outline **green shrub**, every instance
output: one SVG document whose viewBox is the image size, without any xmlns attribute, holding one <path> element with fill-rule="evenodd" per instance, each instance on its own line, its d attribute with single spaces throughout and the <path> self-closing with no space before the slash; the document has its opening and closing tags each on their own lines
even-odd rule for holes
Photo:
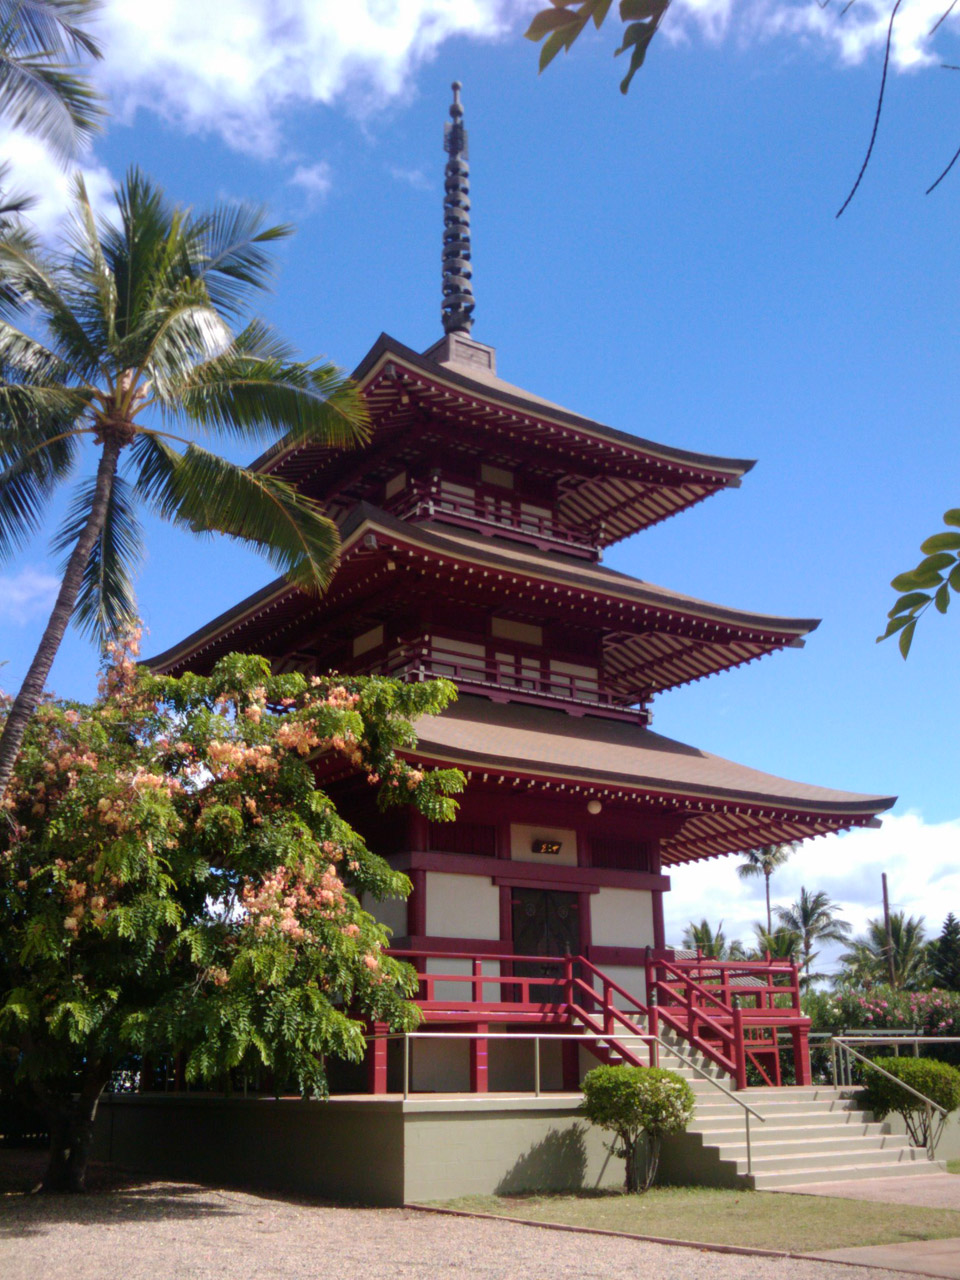
<svg viewBox="0 0 960 1280">
<path fill-rule="evenodd" d="M 876 1070 L 864 1067 L 865 1087 L 864 1104 L 881 1120 L 891 1113 L 899 1114 L 904 1120 L 911 1141 L 918 1147 L 926 1147 L 931 1137 L 930 1119 L 933 1125 L 932 1136 L 935 1145 L 946 1118 L 935 1110 L 929 1118 L 925 1103 Z M 877 1059 L 875 1064 L 949 1113 L 960 1107 L 960 1071 L 950 1065 L 930 1058 L 902 1057 L 889 1056 Z"/>
<path fill-rule="evenodd" d="M 616 1141 L 610 1148 L 613 1154 L 624 1158 L 626 1165 L 626 1188 L 628 1192 L 646 1191 L 654 1181 L 659 1161 L 661 1139 L 663 1135 L 685 1131 L 692 1117 L 695 1101 L 693 1092 L 683 1077 L 664 1069 L 605 1064 L 594 1069 L 585 1076 L 582 1086 L 584 1097 L 580 1112 L 593 1123 L 616 1134 Z M 641 1185 L 640 1168 L 641 1140 L 645 1134 L 647 1138 L 645 1170 Z"/>
</svg>

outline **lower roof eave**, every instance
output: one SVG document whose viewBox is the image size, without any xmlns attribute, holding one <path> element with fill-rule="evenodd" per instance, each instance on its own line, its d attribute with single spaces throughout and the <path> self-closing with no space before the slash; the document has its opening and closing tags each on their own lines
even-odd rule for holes
<svg viewBox="0 0 960 1280">
<path fill-rule="evenodd" d="M 564 800 L 595 798 L 684 819 L 680 832 L 660 839 L 662 864 L 668 866 L 739 853 L 769 844 L 790 843 L 860 827 L 879 826 L 878 815 L 893 806 L 897 797 L 852 796 L 846 801 L 811 801 L 721 788 L 678 786 L 661 779 L 603 773 L 569 767 L 559 770 L 538 769 L 528 761 L 515 761 L 473 752 L 438 750 L 422 740 L 416 751 L 403 753 L 426 767 L 459 768 L 472 780 L 480 778 L 509 786 L 526 785 Z"/>
</svg>

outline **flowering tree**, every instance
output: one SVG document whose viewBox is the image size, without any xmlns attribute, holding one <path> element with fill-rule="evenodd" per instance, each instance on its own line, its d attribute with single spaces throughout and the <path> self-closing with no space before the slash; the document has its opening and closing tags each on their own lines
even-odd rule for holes
<svg viewBox="0 0 960 1280">
<path fill-rule="evenodd" d="M 135 644 L 113 645 L 96 703 L 86 706 L 45 701 L 29 727 L 0 821 L 0 1048 L 41 1100 L 51 1125 L 51 1157 L 43 1185 L 48 1189 L 82 1189 L 97 1101 L 119 1061 L 127 1054 L 180 1053 L 188 1082 L 221 1082 L 231 1070 L 264 1067 L 315 1096 L 326 1092 L 325 1054 L 358 1060 L 364 1052 L 365 1024 L 373 1019 L 399 1029 L 416 1025 L 412 970 L 385 954 L 389 932 L 360 906 L 359 896 L 406 896 L 410 882 L 369 850 L 317 785 L 312 759 L 337 755 L 368 779 L 371 806 L 415 805 L 432 820 L 450 820 L 462 778 L 456 771 L 420 771 L 397 754 L 416 745 L 411 720 L 443 709 L 455 692 L 445 681 L 406 685 L 385 679 L 308 679 L 298 674 L 274 676 L 262 658 L 230 655 L 208 676 L 156 677 L 135 666 Z"/>
</svg>

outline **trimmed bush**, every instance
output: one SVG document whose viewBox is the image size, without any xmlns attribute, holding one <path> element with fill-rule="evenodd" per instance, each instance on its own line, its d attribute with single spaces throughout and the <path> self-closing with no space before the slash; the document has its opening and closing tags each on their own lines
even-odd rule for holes
<svg viewBox="0 0 960 1280">
<path fill-rule="evenodd" d="M 875 1064 L 950 1113 L 960 1107 L 960 1071 L 946 1063 L 927 1058 L 889 1056 L 877 1059 Z M 865 1088 L 863 1103 L 881 1120 L 892 1113 L 902 1116 L 911 1140 L 915 1146 L 926 1147 L 931 1137 L 931 1132 L 926 1105 L 892 1080 L 865 1066 L 864 1070 Z M 945 1118 L 934 1110 L 932 1117 L 934 1144 L 939 1137 Z"/>
<path fill-rule="evenodd" d="M 599 1127 L 614 1133 L 616 1140 L 610 1147 L 612 1154 L 624 1158 L 626 1166 L 625 1182 L 627 1192 L 647 1191 L 656 1178 L 662 1135 L 685 1131 L 692 1117 L 695 1100 L 693 1092 L 683 1077 L 665 1069 L 619 1065 L 600 1065 L 588 1073 L 582 1083 L 584 1099 L 580 1109 L 582 1114 Z M 640 1176 L 641 1144 L 645 1134 L 647 1139 L 644 1175 Z"/>
</svg>

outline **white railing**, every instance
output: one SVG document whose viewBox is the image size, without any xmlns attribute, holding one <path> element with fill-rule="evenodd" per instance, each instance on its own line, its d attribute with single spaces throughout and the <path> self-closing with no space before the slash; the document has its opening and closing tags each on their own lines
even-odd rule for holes
<svg viewBox="0 0 960 1280">
<path fill-rule="evenodd" d="M 459 1032 L 438 1030 L 427 1032 L 402 1032 L 366 1036 L 366 1042 L 399 1040 L 403 1043 L 402 1074 L 402 1090 L 404 1101 L 410 1098 L 410 1042 L 417 1039 L 430 1040 L 441 1039 L 475 1041 L 504 1040 L 515 1043 L 519 1040 L 533 1041 L 534 1053 L 534 1097 L 542 1097 L 540 1043 L 545 1040 L 549 1043 L 574 1042 L 582 1045 L 586 1042 L 602 1043 L 605 1048 L 616 1051 L 618 1040 L 608 1034 L 575 1033 L 545 1034 L 530 1032 Z M 750 1116 L 765 1124 L 766 1117 L 729 1090 L 695 1062 L 678 1051 L 674 1045 L 651 1033 L 638 1033 L 622 1037 L 622 1043 L 642 1041 L 650 1046 L 651 1060 L 659 1057 L 657 1052 L 661 1047 L 694 1071 L 728 1099 L 740 1107 L 744 1114 L 747 1173 L 752 1175 L 752 1153 Z"/>
</svg>

